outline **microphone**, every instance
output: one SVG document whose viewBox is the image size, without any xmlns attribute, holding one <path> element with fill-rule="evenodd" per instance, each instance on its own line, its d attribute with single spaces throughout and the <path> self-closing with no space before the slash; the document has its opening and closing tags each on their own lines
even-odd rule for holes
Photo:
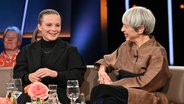
<svg viewBox="0 0 184 104">
<path fill-rule="evenodd" d="M 138 53 L 137 49 L 134 53 L 133 57 L 137 59 L 138 57 Z"/>
<path fill-rule="evenodd" d="M 136 54 L 134 54 L 134 58 L 138 58 L 138 55 Z"/>
</svg>

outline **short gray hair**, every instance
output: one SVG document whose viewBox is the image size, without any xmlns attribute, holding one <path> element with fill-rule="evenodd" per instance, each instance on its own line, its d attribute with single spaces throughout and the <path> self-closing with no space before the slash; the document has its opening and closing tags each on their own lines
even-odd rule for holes
<svg viewBox="0 0 184 104">
<path fill-rule="evenodd" d="M 141 25 L 144 26 L 145 30 L 144 29 L 144 34 L 148 34 L 148 35 L 152 33 L 154 29 L 156 20 L 155 19 L 155 18 L 152 12 L 148 9 L 144 7 L 138 6 L 134 7 L 133 7 L 127 10 L 124 14 L 122 18 L 123 25 L 124 24 L 126 24 L 132 26 L 136 31 Z"/>
<path fill-rule="evenodd" d="M 17 33 L 19 41 L 23 42 L 22 41 L 22 37 L 21 32 L 18 27 L 14 26 L 10 26 L 6 28 L 4 32 L 3 39 L 3 41 L 5 37 L 7 32 L 10 31 L 15 31 Z"/>
</svg>

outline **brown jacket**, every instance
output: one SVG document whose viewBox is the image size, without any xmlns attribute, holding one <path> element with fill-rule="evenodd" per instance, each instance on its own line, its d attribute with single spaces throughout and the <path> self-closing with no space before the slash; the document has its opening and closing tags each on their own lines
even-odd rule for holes
<svg viewBox="0 0 184 104">
<path fill-rule="evenodd" d="M 111 54 L 103 56 L 105 57 L 101 59 L 96 62 L 96 64 L 104 64 L 107 68 L 114 69 L 115 74 L 118 74 L 118 70 L 124 70 L 137 74 L 143 74 L 142 76 L 136 77 L 124 78 L 113 82 L 112 85 L 120 85 L 126 87 L 128 90 L 128 104 L 167 104 L 168 102 L 167 98 L 166 98 L 165 94 L 157 91 L 162 88 L 170 78 L 171 77 L 171 73 L 168 67 L 167 53 L 166 52 L 165 48 L 160 45 L 155 39 L 153 36 L 150 40 L 145 43 L 138 49 L 136 49 L 135 44 L 130 42 L 125 42 L 116 50 Z"/>
</svg>

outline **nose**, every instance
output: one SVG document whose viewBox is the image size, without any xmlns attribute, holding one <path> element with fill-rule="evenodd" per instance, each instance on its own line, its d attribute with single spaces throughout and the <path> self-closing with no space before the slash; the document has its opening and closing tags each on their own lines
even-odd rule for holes
<svg viewBox="0 0 184 104">
<path fill-rule="evenodd" d="M 51 30 L 54 31 L 56 31 L 56 26 L 52 26 Z"/>
<path fill-rule="evenodd" d="M 124 32 L 125 31 L 124 26 L 122 26 L 121 31 Z"/>
<path fill-rule="evenodd" d="M 12 38 L 8 38 L 8 41 L 12 41 L 13 39 Z"/>
<path fill-rule="evenodd" d="M 8 37 L 7 40 L 10 41 L 14 40 L 16 38 L 12 37 Z"/>
</svg>

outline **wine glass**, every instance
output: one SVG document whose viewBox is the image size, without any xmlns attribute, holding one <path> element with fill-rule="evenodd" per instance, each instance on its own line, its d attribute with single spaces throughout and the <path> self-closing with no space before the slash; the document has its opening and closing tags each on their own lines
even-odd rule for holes
<svg viewBox="0 0 184 104">
<path fill-rule="evenodd" d="M 12 79 L 12 81 L 14 84 L 14 92 L 16 99 L 21 95 L 23 90 L 22 87 L 22 82 L 20 78 L 15 78 L 17 79 Z"/>
<path fill-rule="evenodd" d="M 80 93 L 80 94 L 77 100 L 76 99 L 76 104 L 87 104 L 85 102 L 85 98 L 84 93 Z"/>
<path fill-rule="evenodd" d="M 79 84 L 78 80 L 68 80 L 67 83 L 67 89 L 66 90 L 67 96 L 70 100 L 70 102 L 71 104 L 75 104 L 76 99 L 78 98 L 80 93 Z"/>
</svg>

